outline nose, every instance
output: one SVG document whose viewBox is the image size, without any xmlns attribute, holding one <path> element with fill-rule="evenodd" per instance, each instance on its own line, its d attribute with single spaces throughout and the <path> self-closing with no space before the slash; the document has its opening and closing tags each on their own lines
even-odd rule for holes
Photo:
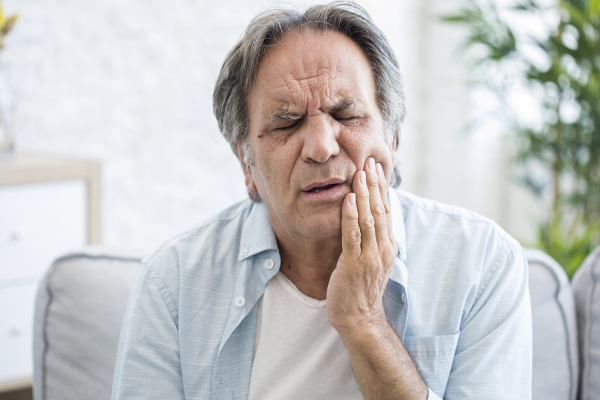
<svg viewBox="0 0 600 400">
<path fill-rule="evenodd" d="M 328 117 L 324 115 L 310 117 L 305 128 L 302 152 L 302 158 L 304 161 L 322 163 L 327 162 L 329 159 L 338 155 L 340 151 L 338 140 L 339 132 L 331 122 Z"/>
</svg>

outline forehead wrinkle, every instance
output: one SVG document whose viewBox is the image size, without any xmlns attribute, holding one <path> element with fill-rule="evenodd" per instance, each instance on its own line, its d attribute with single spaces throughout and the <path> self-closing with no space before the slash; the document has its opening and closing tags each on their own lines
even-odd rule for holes
<svg viewBox="0 0 600 400">
<path fill-rule="evenodd" d="M 284 77 L 285 89 L 290 99 L 289 103 L 304 108 L 317 109 L 322 108 L 322 104 L 333 102 L 339 97 L 336 87 L 339 86 L 335 78 L 329 70 L 323 70 L 314 75 L 297 79 L 292 73 Z"/>
<path fill-rule="evenodd" d="M 344 97 L 354 100 L 353 108 L 363 108 L 365 99 L 362 86 L 357 79 L 357 74 L 363 68 L 356 68 L 356 55 L 342 54 L 334 47 L 321 48 L 326 53 L 315 53 L 304 45 L 315 46 L 310 39 L 311 34 L 301 34 L 297 36 L 293 34 L 275 46 L 269 49 L 262 61 L 258 73 L 261 83 L 270 93 L 266 104 L 270 103 L 272 107 L 261 107 L 263 115 L 273 116 L 275 109 L 288 109 L 298 114 L 314 113 L 320 111 L 327 112 Z M 326 46 L 330 44 L 330 40 L 316 44 Z M 369 64 L 367 73 L 373 74 Z M 292 40 L 294 36 L 303 43 Z"/>
</svg>

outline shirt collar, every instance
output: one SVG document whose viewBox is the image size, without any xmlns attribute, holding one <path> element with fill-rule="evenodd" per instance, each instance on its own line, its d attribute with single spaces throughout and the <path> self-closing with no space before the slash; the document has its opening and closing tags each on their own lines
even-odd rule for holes
<svg viewBox="0 0 600 400">
<path fill-rule="evenodd" d="M 395 238 L 398 244 L 398 254 L 395 260 L 390 276 L 390 280 L 397 282 L 406 288 L 407 284 L 408 274 L 406 264 L 406 235 L 403 210 L 400 201 L 399 197 L 395 189 L 391 188 L 388 191 L 388 199 L 392 216 L 392 230 Z"/>
<path fill-rule="evenodd" d="M 240 245 L 240 250 L 237 261 L 241 261 L 245 259 L 267 250 L 278 250 L 278 246 L 275 234 L 269 220 L 265 204 L 261 202 L 253 204 L 249 215 L 242 229 Z"/>
<path fill-rule="evenodd" d="M 267 250 L 278 250 L 278 246 L 276 237 L 269 220 L 265 204 L 261 202 L 253 204 L 248 218 L 244 224 L 241 235 L 240 250 L 238 257 L 238 262 Z M 388 199 L 392 215 L 392 230 L 395 238 L 398 244 L 398 254 L 396 258 L 390 275 L 390 279 L 406 287 L 408 275 L 406 265 L 406 236 L 403 211 L 398 194 L 395 189 L 390 188 L 388 192 Z"/>
</svg>

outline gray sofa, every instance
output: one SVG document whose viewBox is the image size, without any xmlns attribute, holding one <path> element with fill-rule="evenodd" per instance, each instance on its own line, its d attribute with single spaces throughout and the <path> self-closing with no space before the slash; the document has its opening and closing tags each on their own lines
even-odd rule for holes
<svg viewBox="0 0 600 400">
<path fill-rule="evenodd" d="M 58 258 L 49 269 L 41 284 L 37 295 L 34 326 L 34 399 L 39 400 L 110 400 L 114 366 L 121 323 L 128 295 L 140 265 L 141 257 L 135 253 L 93 248 Z M 546 254 L 535 250 L 526 251 L 530 266 L 530 283 L 533 323 L 533 400 L 600 400 L 600 290 L 595 290 L 600 281 L 600 247 L 586 261 L 577 273 L 571 285 L 560 266 Z"/>
<path fill-rule="evenodd" d="M 73 400 L 102 400 L 111 398 L 112 381 L 121 324 L 128 296 L 140 266 L 141 257 L 130 252 L 91 248 L 67 255 L 56 260 L 47 272 L 40 285 L 35 304 L 33 353 L 34 359 L 34 382 L 33 389 L 34 399 Z"/>
<path fill-rule="evenodd" d="M 585 261 L 573 278 L 574 297 L 577 308 L 577 318 L 579 337 L 580 374 L 579 399 L 584 400 L 600 399 L 600 281 L 600 248 L 598 248 Z"/>
</svg>

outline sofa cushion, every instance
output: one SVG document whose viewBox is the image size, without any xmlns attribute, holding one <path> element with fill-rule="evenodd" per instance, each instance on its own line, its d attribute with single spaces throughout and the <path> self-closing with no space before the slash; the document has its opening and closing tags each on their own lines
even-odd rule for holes
<svg viewBox="0 0 600 400">
<path fill-rule="evenodd" d="M 137 274 L 141 258 L 117 251 L 105 251 L 101 249 L 87 249 L 83 252 L 70 254 L 56 260 L 47 272 L 40 285 L 36 299 L 34 323 L 34 393 L 36 400 L 109 400 L 110 398 L 121 324 L 130 290 Z"/>
<path fill-rule="evenodd" d="M 533 341 L 533 357 L 532 396 L 534 400 L 548 399 L 575 400 L 577 392 L 578 368 L 577 331 L 575 308 L 571 287 L 567 276 L 558 263 L 540 250 L 526 249 L 529 266 L 529 283 L 532 309 Z"/>
<path fill-rule="evenodd" d="M 593 400 L 600 399 L 600 246 L 593 253 L 588 256 L 573 278 L 573 288 L 577 310 L 577 316 L 579 332 L 580 360 L 581 373 L 580 400 Z"/>
</svg>

